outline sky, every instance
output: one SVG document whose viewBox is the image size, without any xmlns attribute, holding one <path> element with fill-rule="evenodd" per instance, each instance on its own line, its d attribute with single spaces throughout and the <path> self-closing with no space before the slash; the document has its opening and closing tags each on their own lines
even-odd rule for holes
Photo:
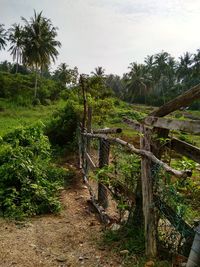
<svg viewBox="0 0 200 267">
<path fill-rule="evenodd" d="M 34 9 L 38 12 L 43 11 L 43 16 L 50 18 L 54 26 L 58 26 L 58 40 L 63 44 L 59 51 L 59 56 L 53 69 L 61 63 L 65 62 L 71 67 L 77 66 L 80 73 L 90 73 L 96 66 L 101 66 L 106 70 L 106 74 L 111 73 L 121 75 L 127 71 L 130 63 L 135 62 L 142 63 L 147 55 L 151 55 L 162 51 L 166 51 L 176 58 L 182 55 L 187 51 L 194 53 L 200 46 L 199 24 L 200 10 L 200 0 L 55 0 L 0 0 L 0 24 L 4 24 L 7 29 L 14 23 L 21 23 L 21 16 L 29 19 L 33 14 Z M 0 50 L 0 61 L 7 60 L 12 60 L 8 52 Z"/>
</svg>

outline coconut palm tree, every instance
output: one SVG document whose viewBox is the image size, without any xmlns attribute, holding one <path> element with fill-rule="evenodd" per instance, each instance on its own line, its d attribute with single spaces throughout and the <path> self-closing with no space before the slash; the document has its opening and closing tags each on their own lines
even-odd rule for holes
<svg viewBox="0 0 200 267">
<path fill-rule="evenodd" d="M 71 79 L 71 75 L 70 70 L 68 67 L 70 67 L 65 63 L 61 63 L 58 67 L 54 73 L 54 78 L 60 81 L 63 85 L 64 86 L 66 86 L 66 83 L 70 83 Z"/>
<path fill-rule="evenodd" d="M 180 61 L 177 68 L 177 75 L 178 81 L 185 82 L 186 82 L 191 79 L 192 70 L 193 56 L 193 55 L 188 52 L 187 51 L 184 55 L 179 58 Z"/>
<path fill-rule="evenodd" d="M 94 72 L 91 72 L 91 74 L 93 74 L 95 76 L 103 78 L 105 77 L 105 69 L 102 69 L 104 68 L 99 66 L 97 67 L 96 67 Z"/>
<path fill-rule="evenodd" d="M 9 40 L 11 45 L 9 49 L 10 52 L 13 57 L 13 61 L 17 60 L 16 61 L 16 74 L 18 71 L 19 62 L 20 64 L 22 61 L 22 54 L 24 46 L 24 42 L 23 40 L 24 34 L 23 27 L 18 24 L 13 24 L 11 28 L 9 30 Z"/>
<path fill-rule="evenodd" d="M 126 77 L 127 83 L 127 98 L 132 101 L 133 101 L 134 97 L 135 97 L 139 96 L 143 98 L 143 96 L 146 104 L 146 97 L 149 92 L 150 92 L 151 88 L 152 81 L 150 76 L 148 72 L 147 71 L 147 67 L 143 64 L 137 64 L 136 62 L 132 62 L 129 67 L 130 71 L 127 75 Z"/>
<path fill-rule="evenodd" d="M 35 82 L 35 91 L 34 96 L 37 97 L 37 83 L 38 75 L 39 71 L 41 71 L 43 67 L 49 66 L 52 60 L 54 62 L 58 55 L 57 47 L 61 47 L 61 43 L 55 39 L 57 35 L 57 28 L 53 27 L 51 20 L 46 18 L 42 16 L 42 12 L 38 13 L 34 12 L 34 16 L 30 18 L 30 22 L 22 16 L 22 20 L 25 22 L 24 33 L 25 31 L 24 38 L 24 43 L 23 60 L 26 65 L 29 66 L 35 70 L 36 77 Z"/>
<path fill-rule="evenodd" d="M 155 55 L 154 58 L 155 58 L 152 75 L 154 82 L 154 90 L 157 94 L 161 94 L 163 99 L 163 103 L 165 103 L 166 99 L 166 94 L 169 94 L 170 91 L 173 87 L 175 83 L 176 78 L 175 75 L 176 63 L 173 57 L 171 57 L 169 53 L 162 51 L 162 52 Z"/>
<path fill-rule="evenodd" d="M 0 24 L 0 50 L 3 49 L 5 49 L 7 38 L 7 33 L 5 29 L 4 28 L 4 24 Z"/>
</svg>

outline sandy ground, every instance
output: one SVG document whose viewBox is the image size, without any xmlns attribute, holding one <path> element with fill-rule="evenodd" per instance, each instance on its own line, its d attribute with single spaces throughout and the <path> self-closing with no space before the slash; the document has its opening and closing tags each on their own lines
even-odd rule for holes
<svg viewBox="0 0 200 267">
<path fill-rule="evenodd" d="M 121 258 L 102 246 L 99 241 L 101 240 L 103 226 L 97 220 L 94 214 L 89 211 L 87 204 L 87 199 L 89 199 L 88 191 L 80 181 L 79 183 L 62 192 L 61 199 L 64 207 L 60 215 L 53 215 L 41 216 L 33 218 L 28 221 L 22 223 L 10 222 L 0 219 L 0 267 L 58 267 L 76 267 L 82 266 L 89 267 L 110 267 L 108 266 L 118 267 L 123 266 Z"/>
</svg>

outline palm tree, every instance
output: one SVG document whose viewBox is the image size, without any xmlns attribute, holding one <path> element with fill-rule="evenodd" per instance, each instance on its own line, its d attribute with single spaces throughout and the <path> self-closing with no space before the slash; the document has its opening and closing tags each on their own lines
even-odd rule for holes
<svg viewBox="0 0 200 267">
<path fill-rule="evenodd" d="M 22 54 L 24 45 L 23 40 L 23 27 L 18 24 L 13 24 L 11 28 L 9 30 L 9 40 L 11 44 L 9 51 L 11 51 L 11 55 L 13 56 L 13 60 L 14 62 L 16 58 L 16 74 L 18 71 L 19 62 L 20 64 L 22 61 Z"/>
<path fill-rule="evenodd" d="M 4 24 L 0 24 L 0 50 L 3 49 L 5 49 L 7 38 L 7 33 L 4 28 Z"/>
<path fill-rule="evenodd" d="M 23 60 L 25 64 L 31 67 L 35 70 L 36 77 L 35 82 L 35 89 L 34 96 L 37 97 L 37 84 L 38 72 L 42 70 L 43 67 L 49 66 L 52 60 L 54 62 L 58 55 L 57 47 L 61 47 L 61 43 L 55 39 L 57 35 L 57 28 L 53 27 L 51 20 L 46 18 L 42 16 L 42 12 L 37 14 L 34 10 L 34 15 L 29 21 L 22 17 L 22 19 L 25 23 L 24 31 L 25 31 L 24 39 L 24 43 Z"/>
<path fill-rule="evenodd" d="M 66 86 L 66 83 L 70 83 L 71 79 L 71 76 L 70 69 L 69 69 L 67 64 L 65 63 L 61 63 L 58 67 L 56 71 L 55 70 L 54 75 L 55 79 L 59 80 L 63 85 L 64 86 Z"/>
<path fill-rule="evenodd" d="M 152 71 L 153 67 L 154 67 L 155 63 L 154 55 L 149 56 L 149 55 L 144 59 L 144 63 L 146 64 L 148 71 Z"/>
<path fill-rule="evenodd" d="M 191 79 L 192 69 L 191 67 L 193 62 L 193 55 L 188 52 L 187 51 L 184 55 L 179 58 L 180 60 L 180 61 L 177 68 L 177 77 L 179 81 L 184 82 L 185 82 Z"/>
<path fill-rule="evenodd" d="M 155 58 L 153 70 L 152 75 L 154 82 L 154 90 L 159 94 L 161 93 L 163 97 L 163 103 L 165 103 L 166 99 L 166 92 L 169 93 L 169 92 L 173 87 L 175 83 L 176 78 L 175 77 L 175 73 L 176 63 L 173 57 L 171 57 L 169 53 L 162 51 L 162 52 L 155 55 L 154 58 Z"/>
<path fill-rule="evenodd" d="M 152 81 L 150 76 L 148 72 L 147 71 L 147 67 L 143 64 L 137 64 L 136 62 L 132 62 L 134 63 L 131 63 L 129 68 L 131 69 L 129 73 L 128 73 L 126 77 L 127 83 L 127 96 L 132 102 L 133 100 L 133 98 L 137 96 L 144 97 L 145 102 L 146 104 L 146 95 L 150 92 L 151 88 L 151 85 Z"/>
<path fill-rule="evenodd" d="M 91 72 L 91 74 L 93 74 L 95 76 L 103 78 L 105 77 L 105 69 L 102 69 L 104 68 L 99 66 L 97 67 L 96 67 L 94 72 Z"/>
<path fill-rule="evenodd" d="M 107 87 L 112 89 L 116 96 L 119 96 L 117 97 L 122 98 L 124 93 L 125 85 L 124 87 L 123 79 L 120 78 L 120 76 L 111 74 L 106 77 L 106 83 Z"/>
</svg>

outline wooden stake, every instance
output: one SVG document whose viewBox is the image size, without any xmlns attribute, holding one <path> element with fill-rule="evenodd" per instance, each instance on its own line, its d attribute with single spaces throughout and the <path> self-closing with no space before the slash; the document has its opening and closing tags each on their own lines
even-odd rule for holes
<svg viewBox="0 0 200 267">
<path fill-rule="evenodd" d="M 145 248 L 146 256 L 150 258 L 155 257 L 156 257 L 157 253 L 156 238 L 156 220 L 154 203 L 153 196 L 153 181 L 151 173 L 151 160 L 145 156 L 143 156 L 141 162 L 141 174 L 142 184 L 143 206 L 144 221 L 145 229 Z M 143 137 L 140 138 L 140 143 L 141 149 L 148 151 L 150 151 L 150 136 L 152 136 L 148 133 L 148 129 L 141 125 L 141 133 L 143 133 Z"/>
<path fill-rule="evenodd" d="M 102 168 L 109 164 L 109 157 L 110 145 L 108 141 L 101 139 L 100 138 L 99 155 L 99 168 Z M 108 206 L 108 192 L 106 187 L 101 183 L 99 183 L 98 186 L 98 202 L 105 208 L 109 207 Z"/>
</svg>

